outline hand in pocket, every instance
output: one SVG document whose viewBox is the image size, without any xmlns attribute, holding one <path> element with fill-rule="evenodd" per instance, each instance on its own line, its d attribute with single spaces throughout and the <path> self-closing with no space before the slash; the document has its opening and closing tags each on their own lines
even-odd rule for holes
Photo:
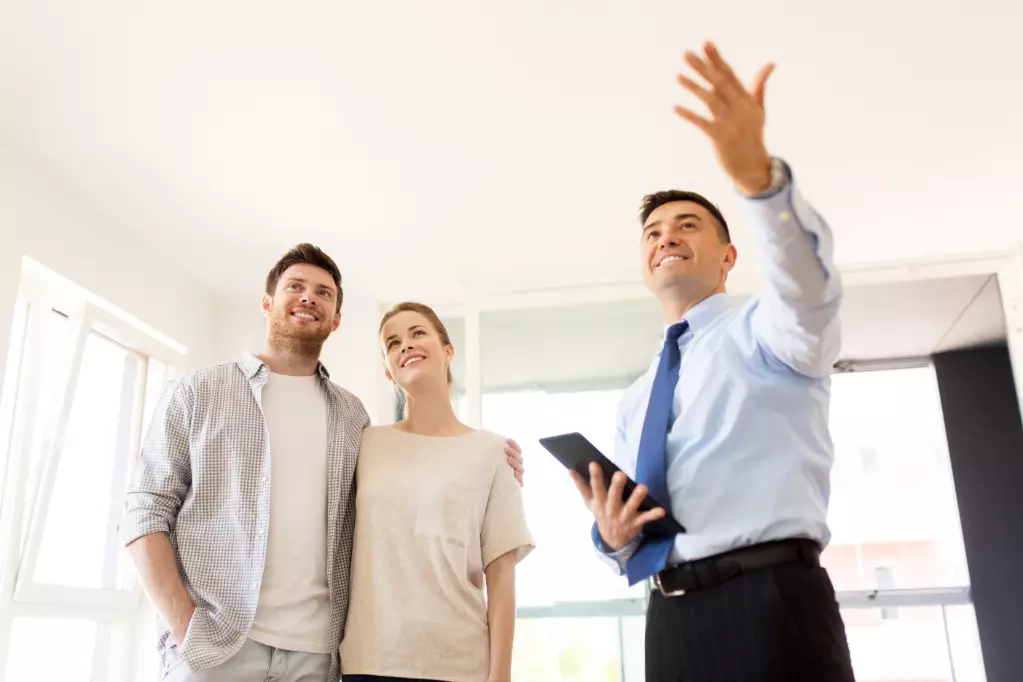
<svg viewBox="0 0 1023 682">
<path fill-rule="evenodd" d="M 195 613 L 195 608 L 193 607 L 187 618 L 178 619 L 178 622 L 171 625 L 171 635 L 179 647 L 183 646 L 188 630 Z"/>
</svg>

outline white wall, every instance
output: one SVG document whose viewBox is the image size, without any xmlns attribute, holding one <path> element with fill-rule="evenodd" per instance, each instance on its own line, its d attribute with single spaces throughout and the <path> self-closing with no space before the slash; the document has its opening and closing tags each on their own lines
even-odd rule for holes
<svg viewBox="0 0 1023 682">
<path fill-rule="evenodd" d="M 93 207 L 77 199 L 52 178 L 5 149 L 0 149 L 0 382 L 2 386 L 6 353 L 23 257 L 28 256 L 187 347 L 186 370 L 235 358 L 242 349 L 261 350 L 265 326 L 259 308 L 262 282 L 253 282 L 253 295 L 244 299 L 218 298 L 172 264 L 157 250 L 147 246 Z M 335 380 L 362 398 L 375 423 L 390 416 L 389 391 L 381 375 L 376 335 L 380 312 L 377 301 L 361 296 L 357 285 L 347 284 L 341 329 L 325 345 L 323 359 Z"/>
<path fill-rule="evenodd" d="M 623 381 L 645 372 L 660 345 L 663 329 L 658 304 L 651 298 L 642 300 L 578 304 L 562 307 L 550 307 L 484 312 L 481 319 L 483 386 L 487 391 L 580 382 Z M 465 383 L 464 323 L 458 318 L 445 318 L 456 352 L 453 370 L 456 386 L 463 389 Z"/>
<path fill-rule="evenodd" d="M 0 148 L 0 379 L 1 383 L 23 256 L 28 256 L 187 347 L 186 361 L 190 368 L 208 364 L 214 356 L 212 296 L 166 260 L 159 252 L 140 242 L 95 209 L 77 200 L 52 180 L 8 151 Z"/>
<path fill-rule="evenodd" d="M 663 328 L 657 302 L 650 296 L 640 299 L 497 310 L 482 313 L 482 367 L 484 388 L 489 391 L 565 384 L 608 383 L 644 373 L 660 345 Z M 1005 341 L 1007 334 L 1007 317 L 1017 321 L 1009 324 L 1010 348 L 1013 334 L 1023 339 L 1023 303 L 1018 290 L 1014 299 L 1006 298 L 1010 275 L 1023 283 L 1023 266 L 1017 265 L 1004 275 L 1002 298 L 990 268 L 997 267 L 997 261 L 988 264 L 987 273 L 899 280 L 872 284 L 847 283 L 840 315 L 843 338 L 841 359 L 859 361 L 929 356 L 936 352 Z M 465 387 L 465 340 L 463 319 L 454 315 L 445 317 L 456 351 L 453 369 L 457 388 Z"/>
</svg>

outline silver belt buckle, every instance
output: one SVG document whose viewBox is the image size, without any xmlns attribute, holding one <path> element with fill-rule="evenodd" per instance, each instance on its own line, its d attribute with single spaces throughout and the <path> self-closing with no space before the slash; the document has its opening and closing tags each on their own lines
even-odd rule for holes
<svg viewBox="0 0 1023 682">
<path fill-rule="evenodd" d="M 662 583 L 659 573 L 654 575 L 654 583 L 657 589 L 663 596 L 668 598 L 682 596 L 686 594 L 686 590 L 681 589 L 670 591 L 666 591 Z"/>
</svg>

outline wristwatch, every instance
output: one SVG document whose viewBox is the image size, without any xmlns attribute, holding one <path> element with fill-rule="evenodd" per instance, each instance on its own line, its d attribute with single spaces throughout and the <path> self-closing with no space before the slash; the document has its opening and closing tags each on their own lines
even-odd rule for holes
<svg viewBox="0 0 1023 682">
<path fill-rule="evenodd" d="M 781 190 L 789 183 L 791 176 L 788 166 L 780 158 L 772 157 L 771 162 L 771 181 L 769 187 L 761 193 L 748 197 L 751 199 L 763 199 L 772 196 Z"/>
</svg>

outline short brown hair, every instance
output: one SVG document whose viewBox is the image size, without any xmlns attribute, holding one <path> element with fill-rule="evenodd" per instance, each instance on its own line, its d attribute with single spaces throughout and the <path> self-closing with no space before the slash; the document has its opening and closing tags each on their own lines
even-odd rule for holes
<svg viewBox="0 0 1023 682">
<path fill-rule="evenodd" d="M 301 243 L 292 248 L 278 260 L 268 273 L 265 283 L 265 293 L 271 297 L 274 293 L 281 277 L 287 269 L 296 264 L 308 264 L 325 270 L 331 277 L 337 289 L 336 314 L 340 311 L 343 296 L 340 270 L 332 258 L 316 246 L 308 243 Z"/>
<path fill-rule="evenodd" d="M 447 328 L 433 309 L 422 303 L 407 301 L 394 306 L 383 316 L 378 329 L 378 337 L 382 332 L 385 324 L 396 315 L 402 312 L 415 312 L 425 317 L 438 334 L 442 343 L 446 346 L 453 346 Z M 449 384 L 453 383 L 453 377 L 449 366 L 447 374 L 447 379 Z"/>
<path fill-rule="evenodd" d="M 645 195 L 641 206 L 640 217 L 640 223 L 644 226 L 652 212 L 664 204 L 683 201 L 695 203 L 708 211 L 718 224 L 721 241 L 726 244 L 731 242 L 729 229 L 723 215 L 717 206 L 701 195 L 695 192 L 680 190 L 667 190 Z"/>
</svg>

